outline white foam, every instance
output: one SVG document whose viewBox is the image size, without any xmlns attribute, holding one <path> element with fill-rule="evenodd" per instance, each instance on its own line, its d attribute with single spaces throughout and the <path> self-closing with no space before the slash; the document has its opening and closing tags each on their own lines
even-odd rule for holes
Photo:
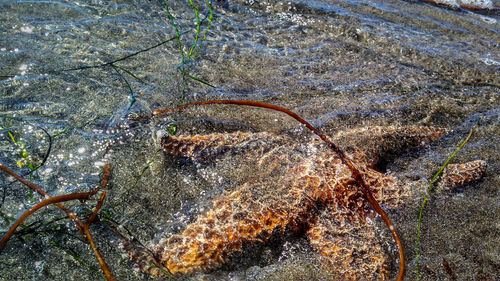
<svg viewBox="0 0 500 281">
<path fill-rule="evenodd" d="M 481 15 L 479 15 L 480 19 L 485 22 L 489 24 L 496 24 L 497 22 L 497 20 L 493 18 Z"/>
<path fill-rule="evenodd" d="M 457 1 L 453 0 L 436 0 L 435 3 L 438 4 L 442 4 L 453 7 L 457 7 L 457 8 L 459 7 L 459 3 Z"/>
<path fill-rule="evenodd" d="M 460 3 L 465 5 L 469 5 L 474 7 L 486 9 L 492 9 L 494 6 L 492 1 L 490 0 L 460 0 Z"/>
<path fill-rule="evenodd" d="M 33 33 L 33 27 L 28 26 L 24 26 L 20 28 L 20 31 L 27 33 Z"/>
<path fill-rule="evenodd" d="M 484 64 L 489 65 L 500 65 L 500 61 L 495 60 L 490 58 L 482 58 L 480 59 Z"/>
<path fill-rule="evenodd" d="M 492 0 L 440 0 L 435 0 L 435 3 L 440 4 L 446 5 L 448 6 L 457 8 L 461 5 L 465 5 L 477 8 L 488 9 L 492 9 L 494 6 Z"/>
</svg>

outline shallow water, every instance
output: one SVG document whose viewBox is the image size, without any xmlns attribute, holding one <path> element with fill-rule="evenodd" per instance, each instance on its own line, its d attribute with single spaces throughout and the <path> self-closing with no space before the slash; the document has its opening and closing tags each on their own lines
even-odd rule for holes
<svg viewBox="0 0 500 281">
<path fill-rule="evenodd" d="M 0 162 L 24 175 L 31 170 L 22 153 L 35 165 L 45 164 L 28 177 L 52 195 L 86 191 L 98 184 L 102 165 L 112 164 L 112 177 L 100 222 L 95 223 L 91 230 L 100 250 L 119 280 L 147 280 L 151 278 L 134 272 L 133 265 L 118 247 L 120 240 L 104 221 L 106 214 L 141 241 L 146 242 L 165 229 L 175 229 L 193 219 L 193 214 L 210 199 L 233 187 L 231 183 L 245 178 L 245 174 L 183 163 L 160 153 L 152 135 L 175 119 L 180 134 L 221 132 L 238 130 L 253 131 L 294 132 L 300 127 L 291 119 L 270 111 L 229 106 L 198 107 L 147 123 L 130 121 L 126 117 L 149 114 L 154 110 L 188 102 L 215 99 L 253 99 L 290 108 L 328 134 L 356 127 L 376 125 L 420 125 L 444 127 L 452 131 L 440 141 L 415 153 L 405 155 L 387 164 L 387 170 L 416 191 L 401 208 L 387 210 L 402 237 L 407 258 L 407 280 L 415 280 L 415 250 L 417 217 L 425 189 L 430 179 L 470 129 L 474 130 L 471 139 L 452 162 L 487 159 L 488 169 L 484 180 L 451 192 L 433 193 L 426 207 L 423 226 L 420 266 L 422 280 L 447 280 L 451 278 L 442 265 L 444 257 L 459 280 L 500 280 L 500 186 L 498 153 L 500 140 L 500 15 L 445 8 L 416 2 L 415 1 L 219 1 L 213 3 L 213 21 L 207 33 L 208 9 L 204 1 L 194 1 L 202 21 L 200 39 L 191 60 L 183 67 L 188 74 L 211 84 L 213 88 L 189 78 L 182 79 L 182 56 L 168 14 L 161 3 L 118 1 L 2 1 L 0 17 Z M 0 280 L 103 280 L 99 267 L 87 244 L 64 214 L 52 206 L 32 216 L 25 224 L 32 227 L 12 238 L 0 254 Z M 189 280 L 306 280 L 328 278 L 305 237 L 291 237 L 238 255 L 219 271 L 191 276 Z M 6 217 L 15 218 L 41 199 L 2 173 L 0 231 L 5 231 L 11 223 Z M 196 35 L 196 16 L 188 1 L 175 1 L 168 4 L 181 36 L 182 53 L 187 57 Z M 85 219 L 96 203 L 95 199 L 85 203 L 73 202 L 65 204 Z M 140 51 L 172 38 L 165 44 L 110 65 L 74 70 L 83 67 L 100 65 Z M 387 248 L 396 259 L 394 242 L 387 236 Z M 393 276 L 398 272 L 394 261 L 391 268 Z"/>
</svg>

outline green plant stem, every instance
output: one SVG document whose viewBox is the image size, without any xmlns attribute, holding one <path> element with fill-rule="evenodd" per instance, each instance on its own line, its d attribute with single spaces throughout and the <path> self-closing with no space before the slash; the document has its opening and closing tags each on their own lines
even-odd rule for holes
<svg viewBox="0 0 500 281">
<path fill-rule="evenodd" d="M 181 96 L 179 103 L 181 105 L 183 104 L 186 91 L 187 87 L 187 83 L 186 78 L 190 78 L 207 86 L 214 87 L 207 82 L 200 79 L 192 76 L 187 73 L 186 69 L 186 65 L 191 62 L 193 58 L 197 55 L 198 51 L 196 49 L 200 41 L 201 28 L 202 22 L 200 19 L 199 12 L 192 0 L 189 0 L 190 4 L 193 9 L 196 19 L 196 29 L 194 41 L 186 55 L 183 50 L 178 27 L 174 17 L 168 5 L 167 0 L 164 0 L 163 3 L 167 13 L 170 21 L 176 32 L 178 48 L 182 59 L 181 66 L 180 64 L 179 69 L 182 75 L 181 81 L 182 85 Z M 209 9 L 208 16 L 208 24 L 203 37 L 201 41 L 206 38 L 213 19 L 213 10 L 209 0 L 206 0 Z"/>
<path fill-rule="evenodd" d="M 418 218 L 417 234 L 416 245 L 416 258 L 415 256 L 416 264 L 416 279 L 418 280 L 420 279 L 419 268 L 420 246 L 421 227 L 422 223 L 423 214 L 424 208 L 430 194 L 430 190 L 435 182 L 442 173 L 452 158 L 454 158 L 457 153 L 468 141 L 472 134 L 472 128 L 466 137 L 448 158 L 445 162 L 436 173 L 435 173 L 426 189 L 424 197 L 420 210 Z"/>
<path fill-rule="evenodd" d="M 213 18 L 213 9 L 209 0 L 206 0 L 206 2 L 209 8 L 209 13 L 208 17 L 209 19 L 207 27 L 205 31 L 205 34 L 202 40 L 205 40 L 207 36 L 209 30 L 211 26 Z"/>
<path fill-rule="evenodd" d="M 123 67 L 113 64 L 112 63 L 113 67 L 114 67 L 119 69 L 125 72 L 134 78 L 141 83 L 145 85 L 148 84 L 145 81 L 138 77 L 130 71 Z"/>
<path fill-rule="evenodd" d="M 199 78 L 198 78 L 186 73 L 186 76 L 194 80 L 199 82 L 212 88 L 215 88 L 215 86 Z"/>
<path fill-rule="evenodd" d="M 195 40 L 192 46 L 191 47 L 189 52 L 187 56 L 186 64 L 189 63 L 191 56 L 198 42 L 199 37 L 200 33 L 200 29 L 201 25 L 199 15 L 199 13 L 192 0 L 189 0 L 190 3 L 193 8 L 196 18 L 197 24 L 196 29 Z"/>
<path fill-rule="evenodd" d="M 121 194 L 125 197 L 121 199 L 121 201 L 114 205 L 114 207 L 118 207 L 119 206 L 123 203 L 125 199 L 132 190 L 135 189 L 135 188 L 140 180 L 144 175 L 146 171 L 150 168 L 151 163 L 156 160 L 156 157 L 153 157 L 153 158 L 149 160 L 140 173 L 136 178 L 134 182 L 130 188 L 129 188 L 123 193 Z M 158 153 L 162 151 L 163 150 L 159 149 L 155 152 Z"/>
<path fill-rule="evenodd" d="M 177 41 L 179 50 L 181 54 L 182 58 L 183 63 L 184 61 L 185 56 L 184 54 L 180 40 L 180 34 L 176 22 L 175 24 L 175 20 L 168 6 L 167 1 L 168 0 L 164 0 L 163 2 L 171 23 L 175 30 L 176 36 L 174 37 Z"/>
<path fill-rule="evenodd" d="M 49 240 L 50 243 L 57 248 L 63 251 L 67 254 L 73 258 L 79 263 L 86 267 L 91 271 L 104 277 L 104 275 L 99 271 L 90 265 L 75 253 L 69 249 L 64 248 L 63 246 L 52 240 Z"/>
<path fill-rule="evenodd" d="M 130 93 L 129 98 L 129 106 L 127 110 L 129 110 L 135 102 L 136 100 L 135 95 L 131 86 L 126 78 L 119 72 L 118 67 L 113 64 L 111 64 L 111 66 L 124 82 L 129 90 Z"/>
<path fill-rule="evenodd" d="M 156 48 L 167 43 L 176 39 L 180 38 L 180 36 L 185 34 L 189 31 L 187 31 L 180 33 L 176 29 L 176 36 L 168 39 L 150 47 L 143 49 L 133 53 L 117 59 L 105 63 L 87 66 L 78 67 L 76 68 L 66 69 L 59 71 L 55 71 L 55 73 L 67 71 L 83 70 L 86 69 L 102 67 L 106 66 L 125 60 L 129 58 L 148 51 L 152 49 Z"/>
</svg>

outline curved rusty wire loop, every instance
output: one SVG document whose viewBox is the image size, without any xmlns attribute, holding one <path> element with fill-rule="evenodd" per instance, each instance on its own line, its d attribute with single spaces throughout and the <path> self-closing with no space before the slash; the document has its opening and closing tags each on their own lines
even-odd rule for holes
<svg viewBox="0 0 500 281">
<path fill-rule="evenodd" d="M 140 117 L 134 120 L 139 120 L 151 118 L 170 112 L 182 110 L 186 108 L 199 105 L 222 104 L 239 105 L 255 107 L 265 108 L 281 112 L 288 115 L 304 125 L 315 134 L 328 144 L 331 149 L 338 155 L 341 160 L 350 170 L 359 187 L 376 212 L 380 215 L 388 227 L 398 247 L 399 257 L 399 272 L 396 280 L 399 281 L 403 280 L 405 271 L 405 263 L 403 247 L 394 225 L 373 196 L 370 190 L 363 179 L 359 171 L 350 159 L 345 153 L 324 134 L 309 123 L 297 114 L 286 108 L 266 103 L 248 100 L 209 100 L 207 101 L 195 102 L 161 110 L 156 110 L 148 117 Z"/>
</svg>

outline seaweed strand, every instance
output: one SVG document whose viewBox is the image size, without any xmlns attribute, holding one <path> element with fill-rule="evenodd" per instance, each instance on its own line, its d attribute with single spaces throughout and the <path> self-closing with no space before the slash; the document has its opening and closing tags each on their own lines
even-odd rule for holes
<svg viewBox="0 0 500 281">
<path fill-rule="evenodd" d="M 72 212 L 59 203 L 79 199 L 88 199 L 106 186 L 110 177 L 110 166 L 108 165 L 104 166 L 100 185 L 90 192 L 82 193 L 75 193 L 56 196 L 52 197 L 37 185 L 30 182 L 9 169 L 1 163 L 0 165 L 0 169 L 12 176 L 25 185 L 29 187 L 45 197 L 46 198 L 21 215 L 21 217 L 11 226 L 9 230 L 4 236 L 0 242 L 0 251 L 13 234 L 18 226 L 22 224 L 23 221 L 33 213 L 42 207 L 54 204 L 67 213 L 79 230 L 82 233 L 89 243 L 95 255 L 104 274 L 109 281 L 115 281 L 115 278 L 96 246 L 89 230 L 90 225 L 95 219 L 102 206 L 106 194 L 105 190 L 101 195 L 100 199 L 94 211 L 84 223 Z"/>
<path fill-rule="evenodd" d="M 114 63 L 122 61 L 134 56 L 138 55 L 138 54 L 146 52 L 150 50 L 158 47 L 176 39 L 182 35 L 186 34 L 189 31 L 186 31 L 181 33 L 177 33 L 176 36 L 163 41 L 156 44 L 152 46 L 138 51 L 120 58 L 104 63 L 87 66 L 83 66 L 74 68 L 66 69 L 59 71 L 55 71 L 55 73 L 67 71 L 84 70 L 84 69 L 97 68 L 106 66 L 114 64 Z"/>
<path fill-rule="evenodd" d="M 186 77 L 192 79 L 205 85 L 209 86 L 213 88 L 214 86 L 207 82 L 201 79 L 188 74 L 186 70 L 186 66 L 197 54 L 196 48 L 200 40 L 201 29 L 202 21 L 199 16 L 199 12 L 192 0 L 189 1 L 194 12 L 196 19 L 196 28 L 194 41 L 186 55 L 183 49 L 182 44 L 180 40 L 180 35 L 178 27 L 174 17 L 168 5 L 167 0 L 163 0 L 163 4 L 168 15 L 168 17 L 175 31 L 177 40 L 178 49 L 182 59 L 181 64 L 178 68 L 182 75 L 181 82 L 182 80 L 182 86 L 181 95 L 179 103 L 181 105 L 183 104 L 187 85 Z M 209 9 L 208 16 L 208 24 L 205 30 L 205 34 L 201 40 L 204 40 L 206 38 L 213 19 L 213 9 L 211 5 L 209 0 L 206 0 Z"/>
<path fill-rule="evenodd" d="M 48 198 L 40 202 L 35 205 L 30 209 L 23 213 L 21 217 L 18 219 L 16 221 L 9 229 L 0 242 L 0 251 L 2 250 L 5 244 L 10 238 L 13 234 L 19 225 L 28 217 L 36 211 L 43 207 L 53 204 L 78 199 L 82 200 L 85 199 L 89 199 L 93 195 L 92 192 L 87 192 L 85 193 L 76 193 L 56 196 Z"/>
<path fill-rule="evenodd" d="M 428 185 L 426 189 L 423 201 L 420 210 L 418 218 L 417 234 L 416 245 L 416 258 L 415 256 L 416 264 L 416 280 L 420 280 L 419 264 L 420 250 L 420 241 L 422 221 L 424 208 L 428 199 L 430 192 L 431 188 L 438 178 L 442 173 L 450 161 L 467 142 L 470 138 L 473 130 L 471 129 L 466 137 L 459 145 L 440 168 L 434 175 Z"/>
</svg>

